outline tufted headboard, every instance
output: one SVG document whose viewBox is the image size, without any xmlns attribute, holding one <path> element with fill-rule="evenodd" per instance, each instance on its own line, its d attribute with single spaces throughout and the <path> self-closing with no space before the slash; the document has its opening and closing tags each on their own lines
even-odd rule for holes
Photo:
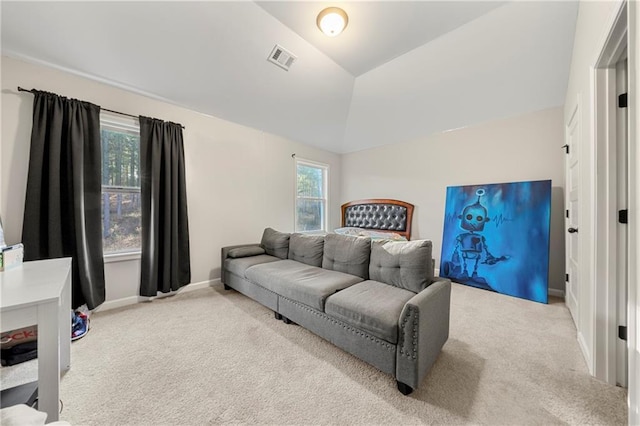
<svg viewBox="0 0 640 426">
<path fill-rule="evenodd" d="M 410 240 L 411 234 L 411 225 L 414 206 L 406 202 L 390 199 L 367 199 L 348 202 L 342 205 L 342 227 L 355 227 L 372 230 L 393 232 L 401 235 Z"/>
</svg>

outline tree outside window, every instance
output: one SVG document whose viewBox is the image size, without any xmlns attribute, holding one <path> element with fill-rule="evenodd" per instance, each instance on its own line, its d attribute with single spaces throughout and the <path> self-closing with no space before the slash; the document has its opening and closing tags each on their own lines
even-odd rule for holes
<svg viewBox="0 0 640 426">
<path fill-rule="evenodd" d="M 103 233 L 103 249 L 105 254 L 139 251 L 141 247 L 141 216 L 140 193 L 140 148 L 139 125 L 137 121 L 111 117 L 103 114 L 101 118 L 102 172 L 102 211 Z"/>
<path fill-rule="evenodd" d="M 302 160 L 296 160 L 297 179 L 296 182 L 296 216 L 295 231 L 301 232 L 326 231 L 327 190 L 328 174 L 328 167 L 325 165 L 309 162 Z"/>
</svg>

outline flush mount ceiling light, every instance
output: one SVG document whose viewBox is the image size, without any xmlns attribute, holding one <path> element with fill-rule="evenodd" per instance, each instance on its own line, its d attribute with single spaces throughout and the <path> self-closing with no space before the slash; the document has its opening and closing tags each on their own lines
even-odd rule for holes
<svg viewBox="0 0 640 426">
<path fill-rule="evenodd" d="M 330 37 L 334 37 L 340 34 L 348 24 L 348 17 L 345 11 L 336 7 L 329 7 L 321 11 L 318 15 L 316 23 L 319 29 L 325 34 Z"/>
</svg>

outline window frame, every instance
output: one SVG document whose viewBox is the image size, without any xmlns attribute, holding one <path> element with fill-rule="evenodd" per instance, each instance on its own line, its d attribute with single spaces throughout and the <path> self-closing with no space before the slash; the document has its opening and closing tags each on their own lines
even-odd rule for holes
<svg viewBox="0 0 640 426">
<path fill-rule="evenodd" d="M 328 232 L 329 216 L 328 207 L 329 209 L 329 190 L 330 168 L 329 164 L 319 162 L 302 158 L 295 157 L 294 174 L 294 232 L 306 234 L 323 233 Z M 322 183 L 322 197 L 302 197 L 298 196 L 298 166 L 300 165 L 321 169 L 323 174 Z M 297 207 L 299 199 L 322 201 L 323 205 L 323 216 L 321 219 L 321 229 L 315 230 L 298 230 L 298 209 Z"/>
<path fill-rule="evenodd" d="M 140 139 L 140 126 L 139 119 L 137 118 L 101 111 L 100 114 L 100 128 L 101 134 L 104 129 L 122 133 L 134 134 Z M 108 252 L 104 252 L 104 238 L 103 241 L 103 256 L 105 263 L 107 263 L 137 259 L 141 258 L 141 246 L 137 248 L 130 248 Z M 106 188 L 108 192 L 120 192 L 125 193 L 136 192 L 140 193 L 141 187 L 131 187 L 124 185 L 117 186 L 113 185 L 107 185 L 101 184 L 101 198 L 102 198 Z M 101 167 L 103 162 L 101 157 Z M 102 176 L 102 168 L 101 170 L 101 178 Z M 101 203 L 101 209 L 103 208 Z"/>
</svg>

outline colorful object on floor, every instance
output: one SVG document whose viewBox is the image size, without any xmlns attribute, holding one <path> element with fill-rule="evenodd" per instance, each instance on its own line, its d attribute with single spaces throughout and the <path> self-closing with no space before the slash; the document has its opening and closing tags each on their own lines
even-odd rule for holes
<svg viewBox="0 0 640 426">
<path fill-rule="evenodd" d="M 72 315 L 72 333 L 71 340 L 73 341 L 79 339 L 83 337 L 88 333 L 89 329 L 89 318 L 87 314 L 83 312 L 75 311 Z"/>
<path fill-rule="evenodd" d="M 548 285 L 549 241 L 551 204 L 551 180 L 510 183 L 447 187 L 445 217 L 440 268 L 440 276 L 448 278 L 455 282 L 547 304 Z"/>
</svg>

